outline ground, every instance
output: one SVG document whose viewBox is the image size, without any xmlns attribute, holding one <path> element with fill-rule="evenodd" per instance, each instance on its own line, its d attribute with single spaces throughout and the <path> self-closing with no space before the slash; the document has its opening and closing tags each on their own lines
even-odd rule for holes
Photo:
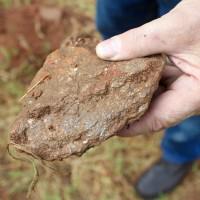
<svg viewBox="0 0 200 200">
<path fill-rule="evenodd" d="M 6 149 L 9 137 L 9 128 L 20 109 L 19 98 L 24 94 L 27 87 L 32 78 L 41 65 L 47 54 L 59 46 L 65 37 L 69 37 L 73 34 L 87 33 L 97 35 L 94 31 L 94 23 L 92 19 L 94 15 L 94 0 L 52 0 L 48 1 L 14 0 L 0 0 L 0 132 L 1 136 L 0 143 L 0 199 L 7 200 L 18 200 L 25 199 L 26 193 L 33 176 L 33 169 L 31 164 L 27 162 L 23 162 L 12 159 L 8 154 Z M 127 139 L 117 138 L 111 139 L 100 146 L 91 150 L 81 157 L 69 159 L 62 163 L 58 162 L 53 164 L 47 163 L 45 168 L 37 163 L 40 176 L 38 184 L 30 199 L 46 200 L 135 200 L 140 199 L 135 193 L 132 186 L 139 176 L 152 162 L 158 158 L 160 154 L 159 145 L 162 133 L 158 133 L 150 137 L 141 136 Z M 200 193 L 200 165 L 196 163 L 188 177 L 178 189 L 169 195 L 162 196 L 158 199 L 167 200 L 195 200 L 199 199 Z M 49 18 L 49 11 L 52 17 Z M 57 170 L 49 169 L 53 167 Z"/>
</svg>

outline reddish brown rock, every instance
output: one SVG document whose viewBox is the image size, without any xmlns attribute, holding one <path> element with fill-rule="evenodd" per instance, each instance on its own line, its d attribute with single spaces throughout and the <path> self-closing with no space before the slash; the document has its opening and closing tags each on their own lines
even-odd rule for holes
<svg viewBox="0 0 200 200">
<path fill-rule="evenodd" d="M 71 44 L 56 51 L 49 56 L 43 66 L 34 79 L 30 87 L 31 89 L 23 100 L 23 108 L 16 121 L 12 130 L 10 143 L 18 149 L 45 160 L 61 160 L 71 155 L 81 155 L 88 149 L 99 144 L 115 134 L 123 127 L 141 117 L 147 109 L 153 94 L 157 88 L 164 62 L 162 56 L 155 56 L 135 59 L 130 61 L 114 62 L 99 60 L 90 46 L 84 44 L 86 40 L 79 39 Z"/>
</svg>

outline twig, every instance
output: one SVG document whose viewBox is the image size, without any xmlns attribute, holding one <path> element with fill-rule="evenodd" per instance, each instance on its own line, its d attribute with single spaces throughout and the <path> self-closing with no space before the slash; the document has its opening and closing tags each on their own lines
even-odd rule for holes
<svg viewBox="0 0 200 200">
<path fill-rule="evenodd" d="M 32 180 L 30 184 L 28 189 L 26 198 L 29 199 L 30 199 L 31 195 L 34 190 L 36 185 L 37 185 L 39 178 L 39 173 L 35 163 L 33 160 L 27 158 L 23 158 L 17 157 L 12 153 L 11 154 L 10 148 L 10 144 L 8 144 L 7 147 L 7 151 L 8 153 L 13 159 L 25 162 L 28 162 L 32 164 L 34 172 L 34 175 Z"/>
<path fill-rule="evenodd" d="M 30 88 L 19 100 L 20 103 L 30 92 L 31 92 L 41 83 L 49 77 L 50 75 L 49 74 L 45 76 Z"/>
</svg>

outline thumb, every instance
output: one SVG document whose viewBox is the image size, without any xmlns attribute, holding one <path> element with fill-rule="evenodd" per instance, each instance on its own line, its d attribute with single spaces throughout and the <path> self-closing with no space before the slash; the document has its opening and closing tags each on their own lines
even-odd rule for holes
<svg viewBox="0 0 200 200">
<path fill-rule="evenodd" d="M 173 17 L 170 12 L 161 18 L 160 18 L 146 24 L 140 27 L 132 29 L 122 34 L 113 37 L 98 44 L 96 48 L 96 52 L 98 56 L 102 59 L 109 60 L 123 60 L 132 59 L 132 58 L 145 56 L 160 53 L 167 53 L 169 44 L 167 44 L 169 39 L 169 33 L 175 28 L 171 26 L 175 23 L 172 23 Z"/>
</svg>

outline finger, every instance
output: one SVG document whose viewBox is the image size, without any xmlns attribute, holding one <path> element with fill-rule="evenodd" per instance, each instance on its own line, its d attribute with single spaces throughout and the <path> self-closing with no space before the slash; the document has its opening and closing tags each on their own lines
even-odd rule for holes
<svg viewBox="0 0 200 200">
<path fill-rule="evenodd" d="M 172 31 L 175 27 L 173 22 L 174 14 L 169 13 L 161 18 L 157 19 L 142 26 L 128 31 L 122 34 L 115 36 L 110 39 L 104 41 L 97 45 L 96 50 L 97 55 L 102 59 L 111 60 L 123 60 L 150 55 L 163 52 L 167 52 L 170 44 L 169 39 L 169 35 L 170 37 Z"/>
<path fill-rule="evenodd" d="M 163 86 L 167 87 L 172 84 L 175 80 L 183 74 L 183 72 L 178 68 L 176 66 L 166 65 L 164 68 L 163 72 L 162 73 L 162 77 L 160 83 Z"/>
<path fill-rule="evenodd" d="M 152 98 L 152 101 L 160 95 L 166 91 L 166 89 L 163 85 L 159 85 L 158 89 L 156 90 Z"/>
<path fill-rule="evenodd" d="M 164 68 L 163 72 L 162 73 L 162 77 L 158 88 L 155 92 L 153 96 L 153 100 L 154 99 L 163 93 L 166 92 L 168 86 L 172 84 L 175 80 L 183 74 L 183 73 L 180 69 L 175 66 L 170 65 L 166 65 Z"/>
<path fill-rule="evenodd" d="M 194 23 L 194 17 L 190 17 L 191 10 L 199 10 L 194 7 L 198 7 L 200 3 L 195 0 L 193 0 L 193 4 L 189 1 L 182 1 L 173 9 L 168 13 L 160 18 L 146 24 L 142 26 L 128 31 L 124 33 L 102 42 L 96 46 L 96 51 L 97 55 L 101 58 L 107 60 L 123 60 L 155 54 L 160 53 L 165 53 L 170 55 L 180 53 L 186 43 L 190 43 L 190 37 L 184 37 L 188 35 L 183 33 L 191 32 L 191 28 Z M 198 16 L 198 12 L 194 13 L 199 17 Z M 187 18 L 183 17 L 187 16 Z"/>
<path fill-rule="evenodd" d="M 179 58 L 175 56 L 170 56 L 172 61 L 173 61 L 173 62 L 180 70 L 186 74 L 187 74 L 196 78 L 199 79 L 200 75 L 199 64 L 198 64 L 200 60 L 199 61 L 198 60 L 200 58 L 196 59 L 195 57 L 192 56 L 194 55 L 189 55 L 189 57 L 187 59 Z M 197 64 L 195 61 L 198 61 Z M 191 60 L 192 58 L 192 62 Z"/>
<path fill-rule="evenodd" d="M 166 65 L 163 70 L 162 73 L 162 78 L 167 79 L 165 78 L 177 77 L 181 76 L 183 73 L 180 69 L 175 66 L 170 65 Z"/>
</svg>

